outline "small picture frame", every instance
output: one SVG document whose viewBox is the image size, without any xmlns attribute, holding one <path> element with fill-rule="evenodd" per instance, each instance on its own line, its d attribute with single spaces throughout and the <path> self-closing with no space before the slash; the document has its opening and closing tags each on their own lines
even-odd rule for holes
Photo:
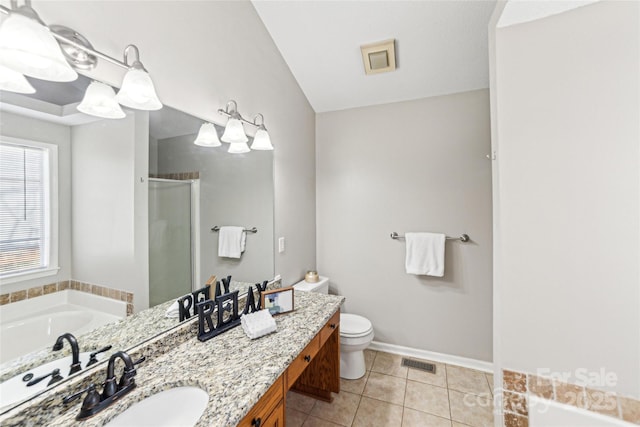
<svg viewBox="0 0 640 427">
<path fill-rule="evenodd" d="M 288 287 L 286 288 L 281 288 L 262 292 L 261 297 L 261 307 L 264 309 L 268 309 L 271 315 L 276 315 L 294 311 L 294 291 L 293 287 Z"/>
</svg>

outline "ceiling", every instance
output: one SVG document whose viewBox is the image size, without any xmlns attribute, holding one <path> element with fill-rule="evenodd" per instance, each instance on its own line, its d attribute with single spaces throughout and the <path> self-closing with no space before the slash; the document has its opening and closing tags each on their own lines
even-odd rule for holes
<svg viewBox="0 0 640 427">
<path fill-rule="evenodd" d="M 488 50 L 488 25 L 496 1 L 467 0 L 463 1 L 328 1 L 324 0 L 304 1 L 273 1 L 253 0 L 254 6 L 301 88 L 316 112 L 322 112 L 423 98 L 489 87 Z M 359 46 L 392 38 L 396 39 L 397 71 L 371 75 L 365 75 Z"/>
</svg>

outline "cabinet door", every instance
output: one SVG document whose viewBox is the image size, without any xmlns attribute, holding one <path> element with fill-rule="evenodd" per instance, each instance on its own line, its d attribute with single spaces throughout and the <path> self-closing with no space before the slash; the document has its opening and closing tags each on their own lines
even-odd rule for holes
<svg viewBox="0 0 640 427">
<path fill-rule="evenodd" d="M 261 427 L 285 427 L 284 416 L 284 405 L 282 401 L 280 403 L 269 416 L 261 425 Z"/>
</svg>

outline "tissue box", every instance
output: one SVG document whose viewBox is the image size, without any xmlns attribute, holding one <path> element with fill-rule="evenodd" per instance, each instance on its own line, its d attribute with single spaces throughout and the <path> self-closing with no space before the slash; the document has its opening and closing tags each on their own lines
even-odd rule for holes
<svg viewBox="0 0 640 427">
<path fill-rule="evenodd" d="M 244 331 L 250 339 L 255 339 L 276 331 L 277 327 L 275 320 L 271 315 L 267 309 L 265 309 L 250 314 L 246 314 L 241 317 L 241 324 Z"/>
</svg>

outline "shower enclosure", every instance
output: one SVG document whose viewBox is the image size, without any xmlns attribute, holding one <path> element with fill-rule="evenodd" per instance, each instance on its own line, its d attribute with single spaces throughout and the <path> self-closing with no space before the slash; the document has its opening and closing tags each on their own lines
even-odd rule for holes
<svg viewBox="0 0 640 427">
<path fill-rule="evenodd" d="M 200 282 L 199 273 L 198 238 L 199 216 L 199 180 L 177 180 L 154 178 L 149 178 L 149 281 L 149 303 L 151 307 L 186 294 L 197 288 Z"/>
</svg>

